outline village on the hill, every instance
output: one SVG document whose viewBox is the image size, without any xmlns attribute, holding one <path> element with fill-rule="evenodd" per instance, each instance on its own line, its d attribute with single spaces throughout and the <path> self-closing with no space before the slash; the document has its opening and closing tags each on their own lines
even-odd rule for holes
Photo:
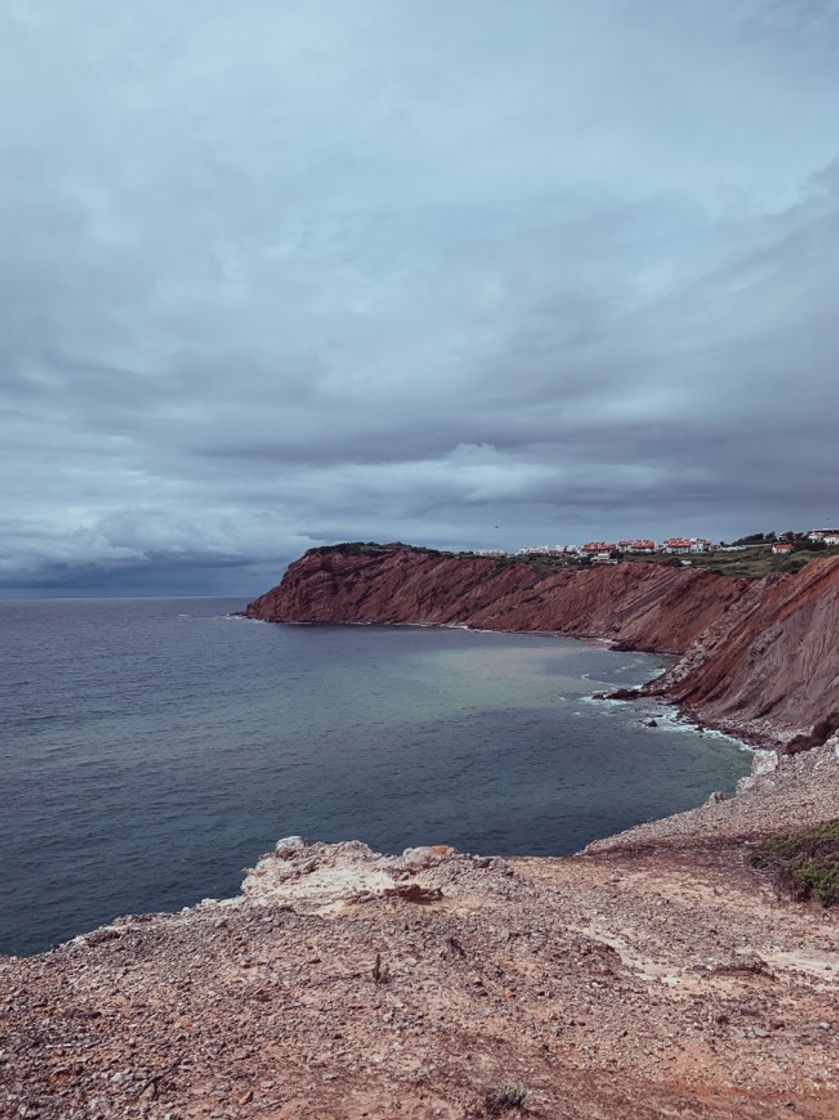
<svg viewBox="0 0 839 1120">
<path fill-rule="evenodd" d="M 755 534 L 730 542 L 713 542 L 706 538 L 675 536 L 659 542 L 649 538 L 625 539 L 612 542 L 602 541 L 590 541 L 580 545 L 526 546 L 511 552 L 501 549 L 478 549 L 471 551 L 473 555 L 493 557 L 524 556 L 545 556 L 587 560 L 593 563 L 614 563 L 626 555 L 649 555 L 684 556 L 722 552 L 738 552 L 757 547 L 769 548 L 772 554 L 783 556 L 799 550 L 808 550 L 839 546 L 839 528 L 822 528 L 803 533 L 791 531 L 778 534 L 773 532 Z"/>
</svg>

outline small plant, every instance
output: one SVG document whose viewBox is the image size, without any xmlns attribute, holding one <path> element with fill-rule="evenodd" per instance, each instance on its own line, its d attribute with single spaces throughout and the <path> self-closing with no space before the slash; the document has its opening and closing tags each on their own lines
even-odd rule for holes
<svg viewBox="0 0 839 1120">
<path fill-rule="evenodd" d="M 501 1090 L 488 1093 L 486 1099 L 486 1111 L 491 1116 L 497 1116 L 507 1111 L 523 1109 L 528 1097 L 528 1090 L 523 1084 L 513 1083 L 506 1083 Z"/>
<path fill-rule="evenodd" d="M 381 954 L 377 952 L 372 972 L 372 977 L 375 983 L 380 984 L 387 984 L 390 979 L 390 970 L 387 964 L 383 964 Z"/>
<path fill-rule="evenodd" d="M 521 1084 L 507 1084 L 503 1090 L 503 1097 L 505 1102 L 512 1108 L 521 1109 L 525 1104 L 528 1094 L 527 1088 Z"/>
</svg>

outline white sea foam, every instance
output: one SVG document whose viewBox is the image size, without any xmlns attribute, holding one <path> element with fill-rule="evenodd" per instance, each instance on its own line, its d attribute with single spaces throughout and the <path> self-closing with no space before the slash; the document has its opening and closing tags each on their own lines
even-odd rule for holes
<svg viewBox="0 0 839 1120">
<path fill-rule="evenodd" d="M 758 749 L 735 736 L 716 729 L 702 727 L 701 729 L 687 718 L 681 716 L 676 709 L 668 706 L 662 710 L 644 712 L 644 721 L 654 717 L 660 727 L 665 727 L 668 731 L 688 732 L 695 734 L 701 734 L 703 738 L 725 742 L 736 747 L 740 750 L 753 754 Z"/>
</svg>

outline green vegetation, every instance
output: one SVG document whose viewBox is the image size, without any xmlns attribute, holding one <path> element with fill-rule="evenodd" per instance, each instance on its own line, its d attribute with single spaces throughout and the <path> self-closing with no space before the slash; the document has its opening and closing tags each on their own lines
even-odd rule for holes
<svg viewBox="0 0 839 1120">
<path fill-rule="evenodd" d="M 528 1094 L 527 1088 L 521 1084 L 508 1084 L 503 1091 L 504 1098 L 513 1108 L 522 1108 L 526 1101 Z"/>
<path fill-rule="evenodd" d="M 686 566 L 738 578 L 759 579 L 773 572 L 798 573 L 812 558 L 839 555 L 839 547 L 826 547 L 818 542 L 809 544 L 801 539 L 793 543 L 794 551 L 786 555 L 774 555 L 771 550 L 771 539 L 762 543 L 752 544 L 737 551 L 718 550 L 681 557 L 659 552 L 655 554 L 623 554 L 620 560 L 632 563 L 650 563 L 676 567 Z M 453 552 L 398 542 L 385 543 L 356 541 L 316 547 L 312 551 L 323 554 L 338 552 L 348 555 L 377 556 L 405 549 L 417 554 L 468 560 L 475 559 L 476 553 L 468 551 Z M 533 553 L 525 555 L 509 555 L 494 558 L 496 573 L 517 564 L 526 564 L 540 577 L 566 569 L 577 570 L 589 567 L 592 561 L 587 557 Z"/>
<path fill-rule="evenodd" d="M 528 1089 L 522 1084 L 508 1083 L 501 1090 L 488 1093 L 485 1101 L 487 1113 L 492 1116 L 497 1116 L 506 1111 L 523 1109 L 528 1096 Z"/>
<path fill-rule="evenodd" d="M 797 572 L 814 558 L 839 554 L 839 547 L 806 549 L 802 548 L 786 556 L 772 554 L 771 544 L 749 546 L 740 551 L 729 552 L 718 550 L 706 553 L 692 554 L 683 558 L 690 561 L 690 567 L 700 570 L 706 570 L 738 578 L 759 579 L 773 572 Z M 650 556 L 624 556 L 627 561 L 666 564 L 681 558 L 658 553 Z"/>
<path fill-rule="evenodd" d="M 797 899 L 817 898 L 825 907 L 839 902 L 839 818 L 817 829 L 775 836 L 761 844 L 752 856 L 753 866 L 773 872 L 779 884 L 790 890 Z"/>
<path fill-rule="evenodd" d="M 817 554 L 816 551 L 804 550 L 798 550 L 786 556 L 775 557 L 776 563 L 775 570 L 794 574 L 802 569 Z M 830 550 L 837 553 L 838 550 Z"/>
<path fill-rule="evenodd" d="M 321 554 L 339 552 L 348 555 L 379 555 L 402 550 L 425 554 L 442 555 L 456 555 L 428 547 L 411 545 L 401 542 L 392 542 L 384 544 L 376 542 L 367 542 L 355 541 L 315 547 L 311 551 Z"/>
<path fill-rule="evenodd" d="M 553 556 L 545 554 L 527 554 L 525 555 L 513 555 L 496 558 L 496 570 L 499 571 L 511 566 L 523 564 L 527 565 L 538 575 L 546 575 L 570 567 L 578 567 L 587 565 L 588 561 L 580 562 L 579 558 L 559 556 Z"/>
</svg>

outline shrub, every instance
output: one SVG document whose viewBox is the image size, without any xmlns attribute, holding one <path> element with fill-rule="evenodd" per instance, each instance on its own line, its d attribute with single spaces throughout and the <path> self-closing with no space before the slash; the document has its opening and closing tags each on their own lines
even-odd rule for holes
<svg viewBox="0 0 839 1120">
<path fill-rule="evenodd" d="M 752 865 L 773 872 L 778 883 L 790 891 L 799 899 L 816 898 L 826 907 L 839 902 L 839 818 L 816 829 L 778 835 L 763 842 L 752 855 Z"/>
</svg>

